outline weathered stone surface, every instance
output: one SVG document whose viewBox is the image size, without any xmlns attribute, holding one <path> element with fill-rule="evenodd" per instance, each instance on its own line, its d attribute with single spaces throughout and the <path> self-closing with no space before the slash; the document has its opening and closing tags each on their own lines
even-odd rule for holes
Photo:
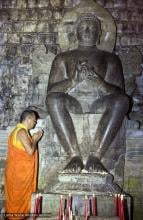
<svg viewBox="0 0 143 220">
<path fill-rule="evenodd" d="M 49 26 L 48 22 L 38 22 L 36 28 L 36 30 L 34 31 L 39 32 L 45 32 L 43 33 L 49 32 Z"/>
<path fill-rule="evenodd" d="M 119 55 L 121 59 L 123 68 L 123 73 L 124 71 L 126 89 L 127 93 L 131 95 L 135 89 L 137 85 L 135 80 L 135 76 L 140 74 L 141 71 L 142 55 L 140 51 L 137 47 L 130 47 L 129 49 L 125 50 L 121 50 L 119 51 Z"/>
<path fill-rule="evenodd" d="M 24 22 L 24 24 L 23 31 L 26 32 L 36 32 L 37 30 L 37 26 L 38 22 L 32 21 L 31 22 L 27 21 L 28 22 Z"/>
<path fill-rule="evenodd" d="M 27 7 L 29 8 L 33 8 L 38 7 L 38 6 L 37 2 L 38 4 L 37 0 L 29 0 L 31 1 L 27 1 Z"/>
<path fill-rule="evenodd" d="M 5 33 L 0 33 L 0 41 L 1 39 L 0 43 L 1 45 L 6 43 L 7 41 L 7 34 Z"/>
<path fill-rule="evenodd" d="M 2 7 L 5 8 L 15 8 L 16 6 L 16 2 L 18 1 L 14 0 L 5 0 L 3 1 L 2 2 Z"/>
<path fill-rule="evenodd" d="M 16 44 L 20 43 L 20 38 L 19 34 L 8 34 L 8 43 L 18 43 Z"/>
<path fill-rule="evenodd" d="M 6 45 L 0 45 L 0 56 L 5 56 L 6 52 Z"/>
<path fill-rule="evenodd" d="M 38 19 L 41 21 L 45 21 L 46 19 L 47 22 L 51 20 L 52 20 L 52 16 L 53 12 L 50 10 L 46 8 L 45 10 L 45 8 L 43 9 L 38 10 L 37 14 L 38 12 Z M 46 4 L 45 0 L 44 1 Z M 48 4 L 48 1 L 47 2 Z"/>
<path fill-rule="evenodd" d="M 126 7 L 127 1 L 125 0 L 117 0 L 114 4 L 115 9 L 117 7 L 121 8 L 122 7 Z"/>
<path fill-rule="evenodd" d="M 122 190 L 121 189 L 113 180 L 113 176 L 110 174 L 84 172 L 84 169 L 80 174 L 72 173 L 66 173 L 60 172 L 58 175 L 58 181 L 51 186 L 48 187 L 47 191 L 53 193 L 63 193 L 82 194 L 87 194 L 87 193 L 92 195 L 94 193 L 97 195 L 102 195 L 107 194 L 105 195 L 116 194 L 120 194 Z"/>
<path fill-rule="evenodd" d="M 10 13 L 8 9 L 1 9 L 0 12 L 0 19 L 1 21 L 5 21 L 5 22 L 10 20 Z"/>
<path fill-rule="evenodd" d="M 12 24 L 9 22 L 5 23 L 3 23 L 2 28 L 2 32 L 5 33 L 11 33 L 12 31 Z"/>
<path fill-rule="evenodd" d="M 53 7 L 62 7 L 64 2 L 63 0 L 50 0 L 50 5 Z"/>
<path fill-rule="evenodd" d="M 23 32 L 23 22 L 14 22 L 13 21 L 12 26 L 11 32 Z"/>
<path fill-rule="evenodd" d="M 25 34 L 23 35 L 22 35 L 21 39 L 21 43 L 23 43 L 32 44 L 33 42 L 33 36 L 29 34 Z"/>
<path fill-rule="evenodd" d="M 127 6 L 132 7 L 136 7 L 134 8 L 142 6 L 142 0 L 135 0 L 137 1 L 128 0 L 127 2 Z"/>
<path fill-rule="evenodd" d="M 41 0 L 39 0 L 38 5 L 40 7 L 48 7 L 49 5 L 49 1 Z"/>
<path fill-rule="evenodd" d="M 24 1 L 22 0 L 18 0 L 17 3 L 17 8 L 24 9 L 22 8 L 26 8 L 27 4 L 25 0 Z"/>
<path fill-rule="evenodd" d="M 29 8 L 24 11 L 25 12 L 23 16 L 24 16 L 23 19 L 25 16 L 26 20 L 28 20 L 29 22 L 29 20 L 33 21 L 31 20 L 35 21 L 33 20 L 38 20 L 38 11 L 34 8 L 35 9 L 31 8 Z"/>
</svg>

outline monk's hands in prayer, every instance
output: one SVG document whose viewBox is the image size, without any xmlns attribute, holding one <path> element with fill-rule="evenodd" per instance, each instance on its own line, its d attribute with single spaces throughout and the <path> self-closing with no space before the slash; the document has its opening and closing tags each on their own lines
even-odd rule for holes
<svg viewBox="0 0 143 220">
<path fill-rule="evenodd" d="M 32 137 L 32 141 L 36 143 L 42 138 L 44 132 L 41 128 L 40 130 L 33 134 Z"/>
<path fill-rule="evenodd" d="M 37 146 L 38 141 L 42 138 L 43 134 L 43 130 L 42 129 L 32 135 L 32 143 L 29 139 L 29 135 L 28 137 L 26 130 L 25 132 L 25 129 L 20 129 L 20 130 L 17 134 L 17 138 L 23 145 L 28 154 L 32 155 L 35 150 Z"/>
</svg>

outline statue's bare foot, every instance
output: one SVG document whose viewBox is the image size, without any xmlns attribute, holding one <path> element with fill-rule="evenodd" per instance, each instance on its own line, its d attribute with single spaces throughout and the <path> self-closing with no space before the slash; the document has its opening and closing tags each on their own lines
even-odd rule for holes
<svg viewBox="0 0 143 220">
<path fill-rule="evenodd" d="M 63 172 L 72 173 L 80 173 L 81 171 L 84 167 L 82 160 L 79 156 L 74 156 L 66 166 L 63 171 Z"/>
<path fill-rule="evenodd" d="M 105 168 L 101 162 L 97 157 L 90 155 L 88 158 L 87 162 L 85 166 L 85 170 L 87 170 L 89 172 L 105 173 L 109 173 L 108 172 Z"/>
</svg>

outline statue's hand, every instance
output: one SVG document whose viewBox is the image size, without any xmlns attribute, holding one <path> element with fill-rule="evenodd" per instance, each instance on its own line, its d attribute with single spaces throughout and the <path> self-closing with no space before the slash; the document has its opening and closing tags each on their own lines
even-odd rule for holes
<svg viewBox="0 0 143 220">
<path fill-rule="evenodd" d="M 74 61 L 70 61 L 72 62 L 71 69 L 71 74 L 72 72 L 70 79 L 71 80 L 73 85 L 77 85 L 75 84 L 79 83 L 78 72 L 77 63 L 74 59 Z"/>
<path fill-rule="evenodd" d="M 88 80 L 93 82 L 96 86 L 100 86 L 100 85 L 103 80 L 103 78 L 102 80 L 98 73 L 96 73 L 93 69 L 89 69 L 87 77 Z"/>
</svg>

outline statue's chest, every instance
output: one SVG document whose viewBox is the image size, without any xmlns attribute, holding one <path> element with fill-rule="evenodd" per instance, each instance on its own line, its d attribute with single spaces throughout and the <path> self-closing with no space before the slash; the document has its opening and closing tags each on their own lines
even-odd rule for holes
<svg viewBox="0 0 143 220">
<path fill-rule="evenodd" d="M 70 57 L 69 61 L 68 59 L 67 68 L 67 72 L 71 74 L 76 69 L 81 65 L 81 67 L 84 63 L 90 70 L 90 68 L 95 70 L 94 71 L 98 73 L 100 76 L 104 77 L 106 73 L 106 65 L 104 59 L 105 58 L 97 55 L 90 54 L 86 53 L 88 54 L 82 53 L 84 54 L 75 54 L 75 56 Z"/>
</svg>

